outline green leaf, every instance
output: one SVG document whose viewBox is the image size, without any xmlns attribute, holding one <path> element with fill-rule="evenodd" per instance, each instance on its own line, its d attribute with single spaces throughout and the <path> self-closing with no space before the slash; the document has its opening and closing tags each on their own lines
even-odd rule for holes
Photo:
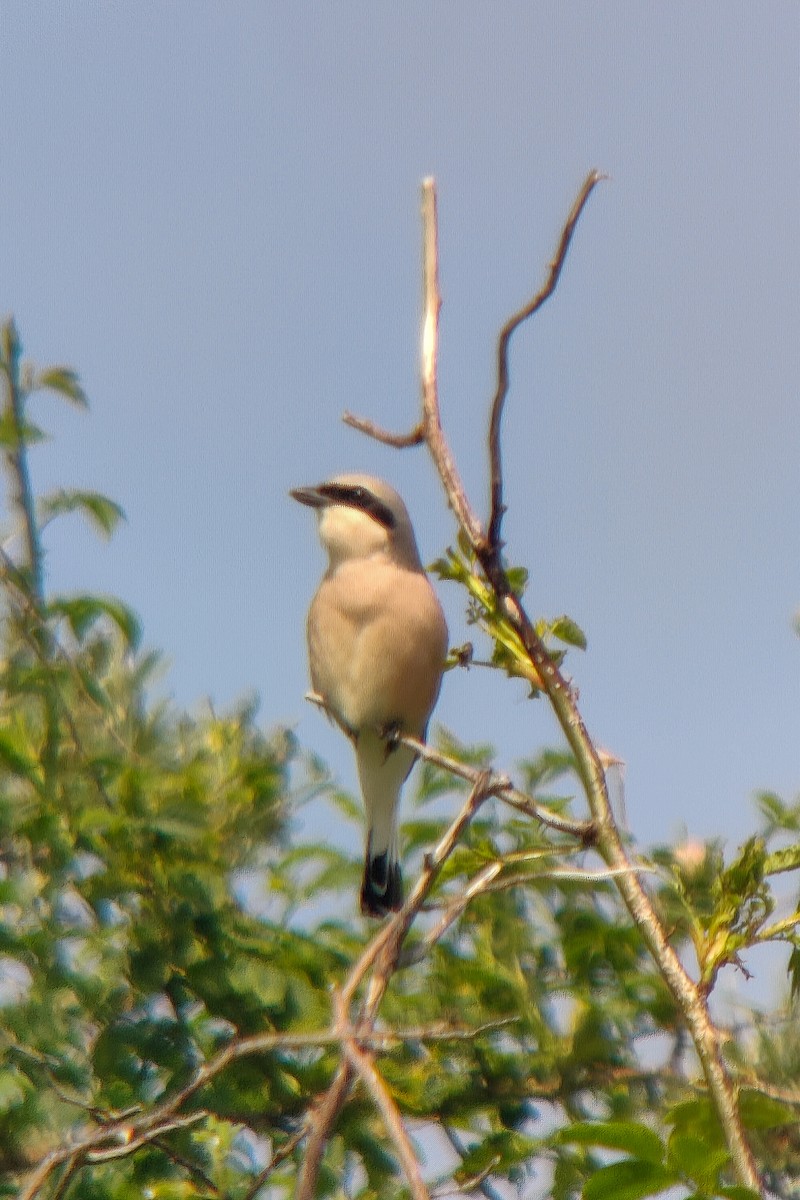
<svg viewBox="0 0 800 1200">
<path fill-rule="evenodd" d="M 726 1146 L 716 1109 L 707 1097 L 701 1096 L 675 1105 L 665 1113 L 665 1121 L 673 1126 L 675 1131 L 701 1137 L 706 1143 L 709 1149 Z"/>
<path fill-rule="evenodd" d="M 46 440 L 47 436 L 41 428 L 25 420 L 19 426 L 12 413 L 6 411 L 0 417 L 0 449 L 12 450 L 16 449 L 21 445 L 30 445 Z"/>
<path fill-rule="evenodd" d="M 454 1180 L 462 1185 L 477 1177 L 482 1176 L 485 1172 L 500 1171 L 505 1173 L 516 1166 L 528 1162 L 533 1154 L 539 1149 L 539 1143 L 533 1139 L 512 1130 L 505 1130 L 490 1134 L 470 1149 L 464 1156 L 461 1164 L 454 1173 Z"/>
<path fill-rule="evenodd" d="M 660 1137 L 649 1127 L 639 1122 L 628 1121 L 608 1122 L 579 1122 L 569 1126 L 559 1132 L 558 1139 L 560 1143 L 596 1146 L 625 1152 L 636 1158 L 649 1162 L 659 1164 L 664 1162 L 666 1148 Z"/>
<path fill-rule="evenodd" d="M 763 878 L 766 849 L 762 838 L 754 836 L 748 839 L 741 847 L 736 857 L 724 871 L 722 881 L 726 892 L 734 895 L 737 899 L 750 894 Z"/>
<path fill-rule="evenodd" d="M 0 1114 L 4 1114 L 23 1103 L 30 1088 L 30 1084 L 23 1074 L 16 1068 L 11 1068 L 0 1071 Z"/>
<path fill-rule="evenodd" d="M 741 1120 L 747 1129 L 768 1129 L 796 1123 L 796 1110 L 753 1089 L 743 1089 L 739 1096 L 739 1109 Z"/>
<path fill-rule="evenodd" d="M 550 626 L 551 634 L 566 644 L 585 650 L 587 649 L 587 640 L 584 633 L 577 623 L 566 615 L 562 615 L 554 620 Z"/>
<path fill-rule="evenodd" d="M 523 567 L 507 567 L 505 573 L 512 591 L 516 597 L 521 598 L 523 595 L 527 586 L 529 574 L 527 569 Z"/>
<path fill-rule="evenodd" d="M 790 995 L 793 1002 L 800 994 L 800 948 L 794 947 L 790 955 L 788 971 L 790 979 Z"/>
<path fill-rule="evenodd" d="M 720 1171 L 730 1162 L 730 1156 L 725 1146 L 710 1147 L 704 1139 L 693 1134 L 674 1132 L 669 1141 L 669 1163 L 680 1173 L 695 1181 L 705 1193 L 716 1189 Z"/>
<path fill-rule="evenodd" d="M 796 833 L 800 828 L 800 820 L 797 806 L 790 808 L 786 806 L 778 794 L 771 791 L 762 791 L 756 794 L 755 804 L 757 808 L 768 823 L 775 828 L 789 830 Z"/>
<path fill-rule="evenodd" d="M 769 852 L 764 861 L 764 875 L 770 875 L 795 870 L 800 866 L 800 842 L 779 850 Z"/>
<path fill-rule="evenodd" d="M 458 547 L 465 559 L 472 560 L 474 556 L 472 545 L 468 535 L 463 528 L 459 527 L 456 539 Z"/>
<path fill-rule="evenodd" d="M 88 407 L 88 402 L 84 392 L 80 385 L 77 373 L 69 367 L 50 367 L 40 372 L 36 377 L 34 386 L 38 389 L 46 389 L 59 393 L 76 405 L 83 408 Z"/>
<path fill-rule="evenodd" d="M 582 1194 L 584 1200 L 636 1200 L 663 1192 L 679 1183 L 680 1179 L 673 1173 L 662 1166 L 653 1162 L 637 1160 L 627 1160 L 598 1169 L 587 1181 Z"/>
<path fill-rule="evenodd" d="M 113 533 L 120 521 L 125 519 L 124 511 L 119 505 L 106 496 L 98 492 L 79 490 L 61 490 L 43 497 L 39 502 L 40 518 L 43 524 L 64 513 L 81 512 L 102 535 L 109 537 Z"/>
<path fill-rule="evenodd" d="M 52 615 L 65 618 L 77 640 L 81 642 L 97 620 L 103 617 L 110 619 L 119 629 L 131 650 L 138 646 L 141 636 L 141 628 L 138 619 L 131 609 L 115 598 L 86 595 L 79 595 L 72 597 L 56 597 L 48 604 L 48 612 Z"/>
<path fill-rule="evenodd" d="M 0 327 L 0 348 L 3 364 L 8 367 L 12 364 L 13 360 L 17 358 L 21 349 L 19 337 L 13 317 L 9 317 Z"/>
<path fill-rule="evenodd" d="M 13 736 L 9 730 L 0 730 L 0 765 L 17 775 L 25 778 L 32 782 L 37 788 L 40 784 L 39 771 L 39 762 L 29 754 L 27 748 L 21 744 L 19 734 Z"/>
</svg>

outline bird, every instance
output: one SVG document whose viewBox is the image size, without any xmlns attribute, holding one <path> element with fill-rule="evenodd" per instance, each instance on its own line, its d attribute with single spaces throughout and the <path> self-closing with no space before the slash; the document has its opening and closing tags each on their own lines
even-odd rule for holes
<svg viewBox="0 0 800 1200">
<path fill-rule="evenodd" d="M 401 789 L 416 760 L 414 751 L 397 740 L 400 733 L 424 740 L 429 719 L 439 694 L 448 645 L 448 631 L 441 605 L 422 566 L 410 517 L 401 496 L 386 481 L 364 474 L 341 474 L 317 486 L 293 488 L 289 495 L 317 512 L 319 538 L 328 556 L 328 565 L 309 608 L 306 627 L 311 683 L 328 712 L 353 743 L 366 818 L 364 871 L 359 903 L 363 914 L 380 919 L 403 906 L 403 888 L 398 848 L 397 813 Z"/>
</svg>

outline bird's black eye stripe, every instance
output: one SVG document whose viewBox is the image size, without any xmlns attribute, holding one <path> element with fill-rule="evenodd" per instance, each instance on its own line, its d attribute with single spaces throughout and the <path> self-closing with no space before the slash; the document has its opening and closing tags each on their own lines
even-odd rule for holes
<svg viewBox="0 0 800 1200">
<path fill-rule="evenodd" d="M 333 502 L 360 509 L 388 530 L 394 529 L 396 525 L 396 520 L 392 511 L 367 488 L 357 485 L 327 483 L 322 485 L 317 489 L 320 494 Z"/>
</svg>

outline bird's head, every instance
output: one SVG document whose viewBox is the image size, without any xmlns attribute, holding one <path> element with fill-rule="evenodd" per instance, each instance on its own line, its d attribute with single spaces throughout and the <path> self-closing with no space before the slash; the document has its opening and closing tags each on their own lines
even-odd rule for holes
<svg viewBox="0 0 800 1200">
<path fill-rule="evenodd" d="M 421 569 L 413 528 L 403 500 L 391 486 L 378 478 L 359 474 L 345 474 L 314 487 L 304 487 L 291 490 L 290 495 L 300 502 L 315 509 L 319 520 L 319 535 L 333 566 L 347 559 L 369 558 L 382 553 L 393 558 L 402 565 L 415 569 Z"/>
</svg>

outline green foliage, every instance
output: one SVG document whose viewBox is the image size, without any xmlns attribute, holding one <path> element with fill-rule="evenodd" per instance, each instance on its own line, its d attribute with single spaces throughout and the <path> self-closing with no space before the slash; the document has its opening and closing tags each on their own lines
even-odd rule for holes
<svg viewBox="0 0 800 1200">
<path fill-rule="evenodd" d="M 87 407 L 88 403 L 76 373 L 70 367 L 50 367 L 40 372 L 35 376 L 33 390 L 51 390 L 61 395 L 79 407 Z"/>
<path fill-rule="evenodd" d="M 460 532 L 456 547 L 447 548 L 444 557 L 435 561 L 431 568 L 442 580 L 456 582 L 466 590 L 469 596 L 468 619 L 487 634 L 492 644 L 491 665 L 504 670 L 511 677 L 521 677 L 529 682 L 532 695 L 539 695 L 542 683 L 517 633 L 510 623 L 482 572 L 468 540 Z M 577 623 L 565 614 L 550 621 L 542 619 L 534 625 L 554 663 L 561 665 L 566 652 L 552 644 L 556 642 L 586 650 L 586 638 Z M 506 566 L 506 574 L 513 593 L 521 598 L 527 585 L 528 575 L 525 568 Z"/>
<path fill-rule="evenodd" d="M 124 513 L 120 506 L 100 493 L 74 489 L 68 490 L 62 489 L 43 498 L 39 507 L 39 521 L 43 525 L 62 513 L 81 512 L 102 535 L 111 536 L 119 523 L 124 517 Z"/>
<path fill-rule="evenodd" d="M 34 439 L 24 406 L 37 387 L 84 405 L 79 379 L 66 367 L 37 372 L 21 363 L 17 333 L 9 322 L 0 331 L 0 371 L 7 391 L 0 432 L 12 485 L 9 525 L 27 533 L 19 560 L 0 558 L 0 1195 L 96 1200 L 291 1196 L 304 1154 L 304 1123 L 342 1058 L 333 1029 L 332 987 L 342 988 L 376 929 L 356 918 L 361 805 L 334 787 L 323 765 L 301 753 L 288 733 L 260 729 L 252 702 L 225 713 L 186 714 L 157 699 L 158 656 L 144 650 L 137 617 L 116 597 L 50 595 L 42 579 L 40 536 L 64 513 L 82 512 L 103 535 L 112 534 L 122 510 L 92 491 L 64 490 L 37 502 L 29 485 L 27 453 Z M 749 1200 L 736 1183 L 718 1120 L 686 1045 L 680 1012 L 609 880 L 582 877 L 587 851 L 493 799 L 484 803 L 440 871 L 424 909 L 410 930 L 379 1010 L 382 1041 L 368 1044 L 386 1090 L 412 1132 L 435 1133 L 458 1164 L 437 1182 L 472 1194 L 501 1180 L 527 1195 L 641 1198 L 665 1192 Z M 726 863 L 719 846 L 659 851 L 658 903 L 676 947 L 693 947 L 707 988 L 755 942 L 780 939 L 799 953 L 796 921 L 774 921 L 771 876 L 795 866 L 798 810 L 767 794 L 759 799 L 765 828 Z M 800 1068 L 800 1041 L 790 1021 L 783 1036 L 764 1023 L 748 1038 L 731 1032 L 728 1057 L 740 1076 L 742 1116 L 776 1194 L 789 1195 L 800 1175 L 792 1093 Z M 356 1087 L 343 1108 L 323 1158 L 318 1196 L 407 1196 L 393 1143 L 366 1090 Z M 426 762 L 404 832 L 404 871 L 413 882 L 464 801 L 469 784 Z M 437 567 L 468 589 L 472 617 L 491 637 L 494 663 L 536 685 L 519 644 L 462 542 Z M 568 751 L 543 751 L 519 767 L 519 783 L 556 814 L 572 809 L 576 762 Z M 353 827 L 352 854 L 342 853 L 319 838 L 315 819 L 303 841 L 287 818 L 299 806 L 324 802 Z M 537 626 L 556 660 L 586 640 L 572 621 L 564 617 Z M 492 763 L 491 746 L 467 746 L 443 729 L 436 736 L 442 753 L 480 770 Z M 424 1167 L 434 1184 L 442 1162 L 435 1156 Z M 368 975 L 356 991 L 355 1012 L 369 991 Z M 527 580 L 519 570 L 510 576 L 520 594 Z"/>
</svg>

